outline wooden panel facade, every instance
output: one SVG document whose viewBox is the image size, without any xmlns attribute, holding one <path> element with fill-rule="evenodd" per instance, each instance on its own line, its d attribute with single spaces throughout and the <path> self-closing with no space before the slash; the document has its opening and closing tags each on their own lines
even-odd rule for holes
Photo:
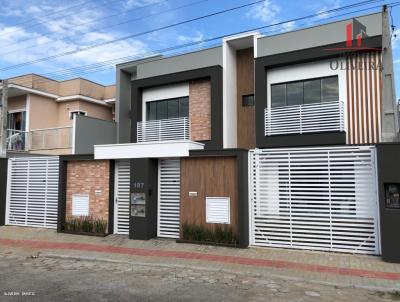
<svg viewBox="0 0 400 302">
<path fill-rule="evenodd" d="M 374 144 L 380 142 L 382 101 L 381 100 L 382 89 L 381 68 L 381 52 L 371 52 L 369 53 L 359 53 L 348 56 L 346 61 L 347 103 L 347 143 L 352 144 Z"/>
<path fill-rule="evenodd" d="M 254 48 L 247 48 L 249 49 L 238 50 L 237 53 L 237 121 L 237 136 L 238 148 L 243 148 L 250 149 L 255 148 L 255 106 L 242 106 L 242 97 L 246 95 L 254 95 Z"/>
<path fill-rule="evenodd" d="M 235 234 L 238 234 L 238 210 L 237 165 L 235 157 L 194 157 L 190 158 L 181 158 L 181 212 L 180 216 L 181 226 L 185 223 L 193 225 L 203 226 L 206 228 L 214 228 L 216 224 L 206 224 L 206 197 L 230 197 L 230 224 Z M 197 192 L 197 197 L 189 196 L 189 192 Z"/>
</svg>

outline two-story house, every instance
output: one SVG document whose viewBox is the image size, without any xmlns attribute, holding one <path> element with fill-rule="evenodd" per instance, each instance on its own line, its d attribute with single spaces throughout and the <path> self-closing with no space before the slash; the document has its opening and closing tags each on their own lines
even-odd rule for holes
<svg viewBox="0 0 400 302">
<path fill-rule="evenodd" d="M 60 157 L 58 213 L 58 230 L 63 231 L 65 221 L 74 215 L 90 215 L 107 219 L 109 233 L 128 234 L 131 239 L 170 238 L 186 242 L 204 241 L 242 247 L 253 246 L 279 247 L 381 255 L 387 260 L 398 261 L 400 248 L 394 239 L 398 228 L 400 201 L 400 176 L 394 172 L 400 165 L 396 159 L 400 151 L 398 115 L 393 88 L 393 69 L 388 14 L 385 7 L 382 12 L 269 36 L 253 32 L 223 38 L 221 46 L 170 57 L 157 57 L 117 65 L 115 116 L 117 126 L 115 144 L 94 144 L 94 155 L 78 154 Z"/>
<path fill-rule="evenodd" d="M 58 81 L 33 74 L 29 74 L 9 79 L 8 92 L 7 151 L 12 152 L 17 152 L 43 154 L 74 154 L 75 124 L 73 119 L 77 116 L 85 116 L 107 121 L 113 121 L 114 115 L 115 91 L 115 85 L 105 86 L 80 78 L 64 81 Z"/>
</svg>

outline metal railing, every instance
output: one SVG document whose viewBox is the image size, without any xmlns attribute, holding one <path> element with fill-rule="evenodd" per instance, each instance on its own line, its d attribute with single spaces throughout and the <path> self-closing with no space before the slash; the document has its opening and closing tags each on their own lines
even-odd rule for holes
<svg viewBox="0 0 400 302">
<path fill-rule="evenodd" d="M 186 116 L 182 118 L 178 118 L 157 120 L 145 121 L 137 123 L 137 142 L 150 142 L 157 141 L 180 140 L 190 140 L 190 129 L 189 120 Z"/>
<path fill-rule="evenodd" d="M 26 151 L 28 139 L 28 132 L 19 130 L 11 129 L 7 129 L 7 135 L 6 144 L 7 150 L 12 151 Z"/>
<path fill-rule="evenodd" d="M 339 101 L 310 104 L 289 106 L 270 108 L 265 108 L 265 136 L 291 134 L 298 134 L 318 132 L 344 131 L 344 107 L 343 102 Z"/>
<path fill-rule="evenodd" d="M 40 150 L 61 149 L 65 149 L 72 148 L 72 129 L 71 125 L 66 127 L 62 127 L 42 129 L 31 130 L 29 133 L 29 150 Z"/>
</svg>

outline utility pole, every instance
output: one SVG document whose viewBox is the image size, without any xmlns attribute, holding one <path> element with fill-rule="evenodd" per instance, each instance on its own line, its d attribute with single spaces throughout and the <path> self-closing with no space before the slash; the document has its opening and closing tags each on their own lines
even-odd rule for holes
<svg viewBox="0 0 400 302">
<path fill-rule="evenodd" d="M 392 48 L 391 41 L 391 32 L 390 19 L 387 5 L 383 5 L 382 20 L 383 21 L 382 28 L 383 31 L 382 36 L 382 42 L 383 46 L 382 53 L 382 110 L 381 114 L 382 120 L 382 142 L 388 142 L 399 141 L 399 122 L 398 118 L 399 114 L 395 95 L 395 91 Z"/>
<path fill-rule="evenodd" d="M 1 91 L 0 112 L 0 159 L 1 157 L 6 158 L 7 142 L 7 112 L 8 112 L 7 108 L 8 90 L 8 81 L 6 80 L 1 80 Z"/>
</svg>

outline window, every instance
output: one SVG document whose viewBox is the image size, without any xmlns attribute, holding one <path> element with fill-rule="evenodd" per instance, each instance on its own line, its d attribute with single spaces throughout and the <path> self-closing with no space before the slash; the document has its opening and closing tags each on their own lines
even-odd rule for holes
<svg viewBox="0 0 400 302">
<path fill-rule="evenodd" d="M 230 224 L 230 198 L 228 197 L 206 197 L 206 223 L 229 224 Z"/>
<path fill-rule="evenodd" d="M 12 112 L 7 114 L 7 128 L 11 130 L 25 131 L 26 123 L 26 111 L 20 111 L 16 112 Z"/>
<path fill-rule="evenodd" d="M 242 106 L 245 107 L 250 106 L 254 106 L 254 95 L 245 95 L 243 96 L 242 97 Z"/>
<path fill-rule="evenodd" d="M 315 79 L 284 83 L 275 84 L 271 85 L 271 107 L 289 106 L 325 102 L 339 101 L 338 77 L 336 75 L 331 77 L 327 77 Z"/>
<path fill-rule="evenodd" d="M 337 77 L 329 77 L 331 78 L 327 78 L 321 79 L 322 100 L 322 102 L 329 102 L 336 101 L 339 99 L 338 90 L 338 81 Z"/>
<path fill-rule="evenodd" d="M 178 98 L 151 102 L 147 102 L 147 108 L 146 112 L 147 120 L 153 120 L 168 119 L 184 117 L 188 117 L 189 113 L 189 97 L 181 97 L 183 98 Z"/>
<path fill-rule="evenodd" d="M 304 81 L 304 103 L 307 104 L 312 103 L 316 103 L 320 102 L 321 94 L 321 81 L 319 80 L 312 80 L 308 81 Z"/>
<path fill-rule="evenodd" d="M 286 106 L 286 84 L 278 84 L 276 85 L 272 85 L 271 88 L 271 101 L 272 107 L 275 107 Z"/>
<path fill-rule="evenodd" d="M 86 194 L 82 195 L 78 194 L 73 194 L 72 197 L 72 215 L 75 216 L 88 216 L 89 214 L 89 195 Z"/>
<path fill-rule="evenodd" d="M 86 116 L 87 114 L 87 112 L 81 111 L 70 111 L 69 114 L 71 120 L 74 119 L 74 116 Z"/>
<path fill-rule="evenodd" d="M 303 83 L 301 82 L 293 82 L 295 83 L 291 83 L 287 84 L 286 90 L 287 96 L 286 94 L 287 105 L 290 106 L 295 105 L 299 105 L 303 104 Z"/>
</svg>

